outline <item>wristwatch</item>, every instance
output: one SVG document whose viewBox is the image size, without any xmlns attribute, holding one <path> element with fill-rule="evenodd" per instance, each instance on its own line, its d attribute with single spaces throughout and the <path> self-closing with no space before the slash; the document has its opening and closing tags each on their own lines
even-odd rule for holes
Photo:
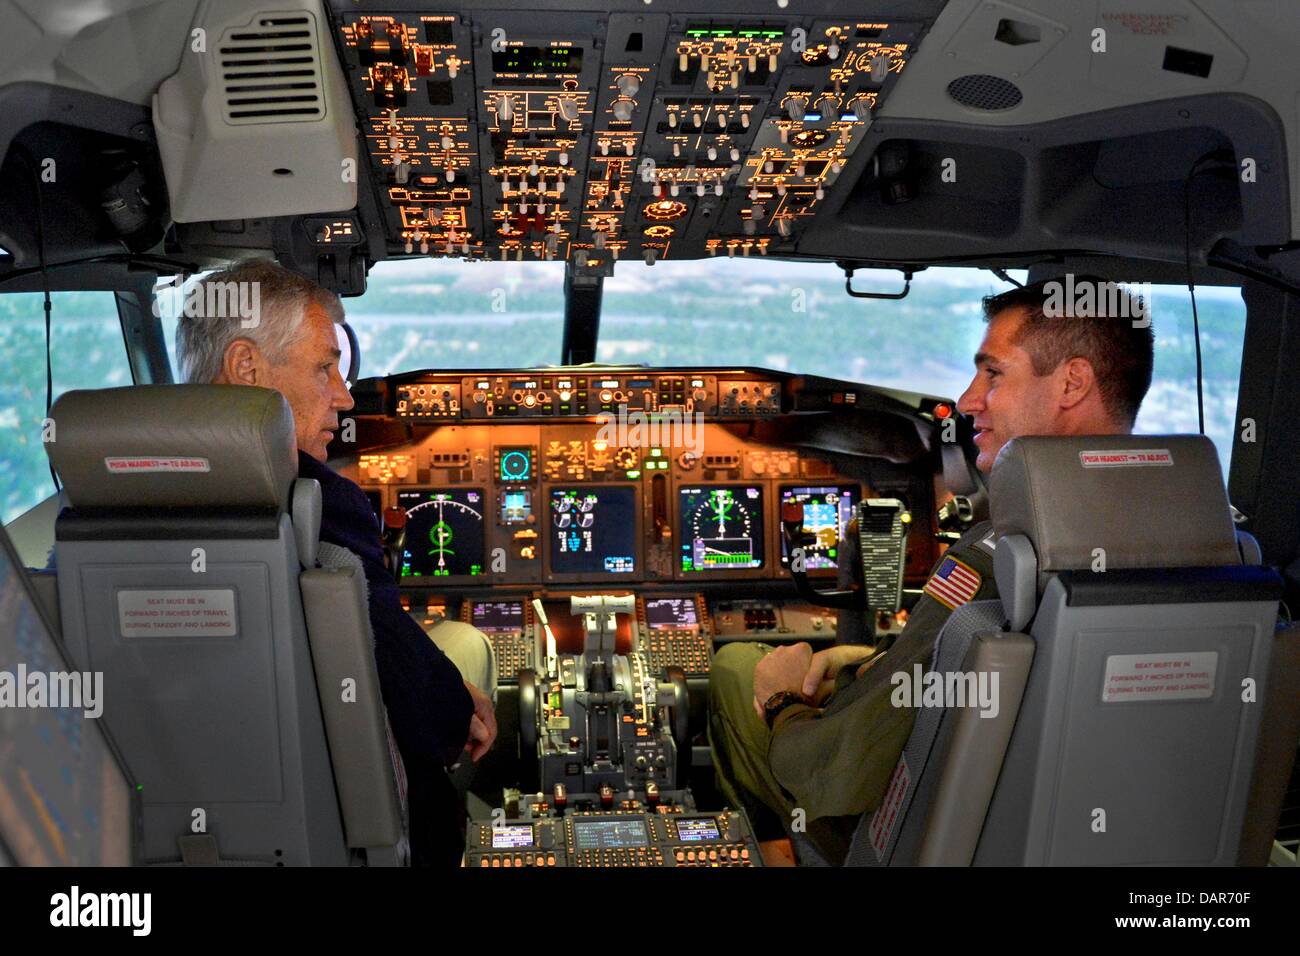
<svg viewBox="0 0 1300 956">
<path fill-rule="evenodd" d="M 768 698 L 764 705 L 764 714 L 767 725 L 771 730 L 778 715 L 791 705 L 808 703 L 801 694 L 787 690 L 776 692 Z"/>
</svg>

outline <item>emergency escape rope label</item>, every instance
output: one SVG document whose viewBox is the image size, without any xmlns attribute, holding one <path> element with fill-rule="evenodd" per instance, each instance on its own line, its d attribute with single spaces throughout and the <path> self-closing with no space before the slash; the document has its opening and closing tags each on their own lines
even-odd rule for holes
<svg viewBox="0 0 1300 956">
<path fill-rule="evenodd" d="M 124 638 L 153 637 L 234 636 L 237 632 L 233 589 L 208 589 L 204 590 L 124 590 L 117 593 L 120 633 Z"/>
<path fill-rule="evenodd" d="M 1213 697 L 1218 651 L 1136 655 L 1115 655 L 1107 658 L 1102 694 L 1102 702 L 1203 699 Z"/>
</svg>

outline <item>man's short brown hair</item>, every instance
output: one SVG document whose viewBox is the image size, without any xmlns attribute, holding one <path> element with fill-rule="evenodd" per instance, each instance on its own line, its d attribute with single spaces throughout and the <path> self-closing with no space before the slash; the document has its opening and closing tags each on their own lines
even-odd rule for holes
<svg viewBox="0 0 1300 956">
<path fill-rule="evenodd" d="M 1023 319 L 1013 341 L 1029 354 L 1036 376 L 1046 376 L 1070 358 L 1083 357 L 1092 366 L 1105 408 L 1115 420 L 1132 426 L 1152 380 L 1154 337 L 1150 322 L 1150 305 L 1096 276 L 1061 276 L 985 297 L 982 302 L 986 322 L 1008 309 L 1021 308 Z M 1082 289 L 1091 282 L 1093 306 L 1079 314 L 1068 300 L 1062 310 L 1063 291 Z"/>
</svg>

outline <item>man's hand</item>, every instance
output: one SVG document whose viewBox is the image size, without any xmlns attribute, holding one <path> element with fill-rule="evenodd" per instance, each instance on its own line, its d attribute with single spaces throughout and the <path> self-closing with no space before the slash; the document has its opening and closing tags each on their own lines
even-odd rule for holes
<svg viewBox="0 0 1300 956">
<path fill-rule="evenodd" d="M 492 701 L 490 696 L 466 680 L 465 685 L 471 696 L 474 706 L 474 713 L 470 720 L 469 736 L 464 749 L 469 752 L 473 762 L 477 762 L 492 746 L 496 738 L 498 730 Z"/>
<path fill-rule="evenodd" d="M 779 646 L 760 660 L 754 669 L 754 707 L 760 718 L 764 718 L 764 704 L 773 695 L 781 691 L 788 691 L 803 695 L 804 676 L 808 673 L 813 654 L 809 643 L 802 642 L 791 646 Z"/>
<path fill-rule="evenodd" d="M 819 706 L 834 692 L 836 677 L 844 667 L 861 663 L 872 656 L 874 652 L 873 648 L 855 645 L 841 645 L 825 649 L 812 655 L 809 668 L 804 678 L 801 692 Z"/>
</svg>

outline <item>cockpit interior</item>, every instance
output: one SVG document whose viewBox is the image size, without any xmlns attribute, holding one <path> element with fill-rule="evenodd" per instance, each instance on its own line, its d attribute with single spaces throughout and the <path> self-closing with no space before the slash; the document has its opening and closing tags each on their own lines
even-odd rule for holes
<svg viewBox="0 0 1300 956">
<path fill-rule="evenodd" d="M 1300 839 L 1300 630 L 1290 620 L 1300 598 L 1300 380 L 1300 60 L 1300 7 L 1257 0 L 530 0 L 107 0 L 94 4 L 0 0 L 0 689 L 0 858 L 17 865 L 403 865 L 410 862 L 404 746 L 367 604 L 388 592 L 326 534 L 331 487 L 295 466 L 295 406 L 269 390 L 187 379 L 177 329 L 283 307 L 269 292 L 202 281 L 244 261 L 269 261 L 339 298 L 336 373 L 344 385 L 323 457 L 370 505 L 360 524 L 404 615 L 426 635 L 477 635 L 495 742 L 448 765 L 467 868 L 1088 865 L 1294 866 Z M 950 612 L 930 672 L 1000 677 L 997 707 L 920 706 L 871 794 L 809 814 L 785 786 L 783 814 L 741 806 L 719 781 L 720 700 L 745 648 L 854 649 L 892 672 L 927 603 Z M 1007 445 L 991 473 L 978 462 L 986 427 L 967 392 L 987 323 L 980 300 L 1043 281 L 1086 276 L 1135 291 L 1154 329 L 1154 373 L 1132 435 L 1032 437 Z M 753 702 L 777 741 L 817 696 Z M 987 569 L 954 556 L 985 521 Z M 808 824 L 825 814 L 846 827 L 837 853 Z"/>
</svg>

